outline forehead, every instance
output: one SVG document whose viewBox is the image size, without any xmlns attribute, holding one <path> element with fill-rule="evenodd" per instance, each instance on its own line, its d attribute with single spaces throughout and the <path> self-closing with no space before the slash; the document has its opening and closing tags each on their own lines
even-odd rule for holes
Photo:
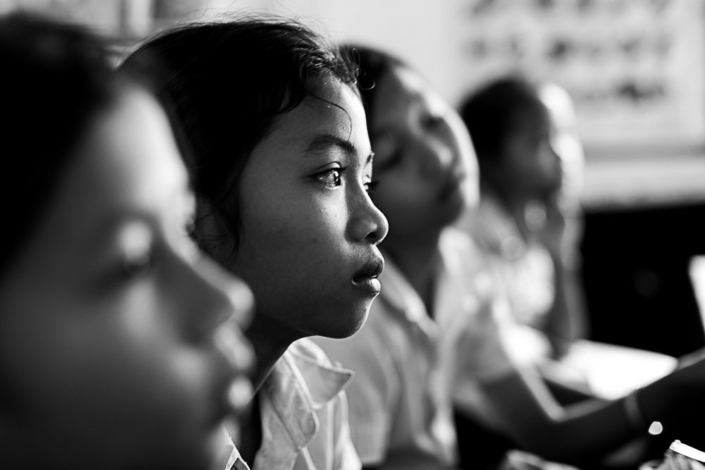
<svg viewBox="0 0 705 470">
<path fill-rule="evenodd" d="M 369 153 L 369 146 L 364 111 L 360 97 L 356 89 L 335 79 L 330 79 L 317 83 L 312 90 L 312 94 L 308 96 L 294 109 L 278 117 L 265 137 L 255 148 L 254 154 L 275 147 L 287 146 L 289 150 L 302 150 L 301 146 L 321 135 L 327 134 L 350 141 L 359 151 Z"/>
<path fill-rule="evenodd" d="M 187 176 L 165 115 L 162 109 L 146 91 L 131 89 L 123 94 L 118 103 L 101 116 L 87 135 L 77 155 L 82 163 L 75 171 L 76 181 L 73 186 L 78 192 L 82 186 L 100 196 L 94 203 L 107 205 L 115 211 L 140 209 L 155 212 L 162 210 L 160 205 L 169 194 L 187 187 Z"/>
<path fill-rule="evenodd" d="M 419 74 L 404 66 L 394 66 L 382 76 L 378 82 L 377 98 L 372 111 L 375 127 L 386 125 L 397 121 L 411 109 L 415 107 L 420 108 L 432 108 L 444 106 L 444 101 Z"/>
<path fill-rule="evenodd" d="M 576 118 L 575 111 L 571 97 L 566 90 L 552 83 L 549 83 L 542 86 L 539 91 L 539 96 L 542 102 L 550 112 L 552 118 L 557 127 L 561 129 L 572 127 L 575 123 Z"/>
</svg>

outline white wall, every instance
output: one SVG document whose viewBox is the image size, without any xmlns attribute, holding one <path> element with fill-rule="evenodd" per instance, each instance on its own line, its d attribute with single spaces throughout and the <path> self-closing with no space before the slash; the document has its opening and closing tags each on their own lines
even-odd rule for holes
<svg viewBox="0 0 705 470">
<path fill-rule="evenodd" d="M 458 52 L 456 37 L 459 22 L 455 20 L 460 11 L 461 2 L 456 0 L 220 0 L 210 0 L 205 10 L 209 16 L 216 16 L 224 11 L 252 11 L 269 12 L 296 17 L 338 42 L 354 41 L 382 48 L 399 56 L 418 70 L 449 100 L 453 101 L 465 90 L 456 78 L 459 74 L 453 70 L 459 63 L 456 56 Z"/>
</svg>

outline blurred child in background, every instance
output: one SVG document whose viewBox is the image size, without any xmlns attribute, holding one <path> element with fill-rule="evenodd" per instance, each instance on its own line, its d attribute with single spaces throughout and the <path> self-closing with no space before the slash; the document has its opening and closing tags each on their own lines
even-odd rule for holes
<svg viewBox="0 0 705 470">
<path fill-rule="evenodd" d="M 461 114 L 470 131 L 477 153 L 480 169 L 481 202 L 477 210 L 469 211 L 458 224 L 472 235 L 497 275 L 497 281 L 508 301 L 513 315 L 526 328 L 517 328 L 513 344 L 522 360 L 534 363 L 539 368 L 557 396 L 565 403 L 594 395 L 605 398 L 618 398 L 672 371 L 677 366 L 674 358 L 655 353 L 588 341 L 589 325 L 580 278 L 580 240 L 583 222 L 579 199 L 584 159 L 582 146 L 578 138 L 572 101 L 564 89 L 552 83 L 535 83 L 521 76 L 507 76 L 487 83 L 466 99 L 461 108 Z"/>
<path fill-rule="evenodd" d="M 252 296 L 248 289 L 236 278 L 226 283 L 218 268 L 201 257 L 183 230 L 194 204 L 189 181 L 163 110 L 144 87 L 110 70 L 99 42 L 84 30 L 19 13 L 0 18 L 0 89 L 3 94 L 0 119 L 7 184 L 1 186 L 3 211 L 7 222 L 2 233 L 0 264 L 0 454 L 3 469 L 224 469 L 233 449 L 222 427 L 233 409 L 246 406 L 241 397 L 252 355 L 247 343 L 240 339 L 238 325 L 245 326 Z"/>
<path fill-rule="evenodd" d="M 505 298 L 496 290 L 489 267 L 483 265 L 483 254 L 467 235 L 452 226 L 465 211 L 477 204 L 479 189 L 475 159 L 468 134 L 454 110 L 411 68 L 398 59 L 380 51 L 357 46 L 348 48 L 361 64 L 360 86 L 366 105 L 370 137 L 375 153 L 374 170 L 381 183 L 372 198 L 389 219 L 390 233 L 382 246 L 388 264 L 381 277 L 384 289 L 372 307 L 369 320 L 356 335 L 344 340 L 317 339 L 331 357 L 356 371 L 348 392 L 353 440 L 366 468 L 403 469 L 446 469 L 458 464 L 456 449 L 459 445 L 470 458 L 464 462 L 467 468 L 479 468 L 488 462 L 484 457 L 486 443 L 482 439 L 457 443 L 452 414 L 453 406 L 483 426 L 509 439 L 512 445 L 549 459 L 583 465 L 599 462 L 606 454 L 646 433 L 651 419 L 674 419 L 697 408 L 705 382 L 705 361 L 700 353 L 684 362 L 677 372 L 621 400 L 591 400 L 563 408 L 546 387 L 535 367 L 517 359 L 510 345 L 516 324 Z"/>
</svg>

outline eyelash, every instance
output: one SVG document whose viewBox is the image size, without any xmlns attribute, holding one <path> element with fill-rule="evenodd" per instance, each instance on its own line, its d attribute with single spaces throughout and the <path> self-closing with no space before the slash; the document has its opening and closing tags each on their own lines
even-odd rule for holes
<svg viewBox="0 0 705 470">
<path fill-rule="evenodd" d="M 429 114 L 424 118 L 423 122 L 424 128 L 432 130 L 437 129 L 442 123 L 443 125 L 444 120 L 443 116 L 436 114 Z"/>
<path fill-rule="evenodd" d="M 335 168 L 329 169 L 315 175 L 316 179 L 324 183 L 327 187 L 334 188 L 340 186 L 342 183 L 342 176 L 346 169 L 346 168 L 339 167 Z M 326 177 L 330 175 L 334 175 L 334 180 L 332 184 L 326 181 Z"/>
<path fill-rule="evenodd" d="M 186 236 L 190 239 L 194 241 L 196 240 L 196 223 L 195 216 L 189 216 L 183 224 L 183 231 Z"/>
<path fill-rule="evenodd" d="M 342 177 L 345 172 L 347 168 L 333 168 L 320 173 L 315 176 L 317 180 L 324 182 L 328 186 L 332 188 L 342 186 Z M 374 192 L 377 188 L 379 184 L 379 180 L 372 180 L 364 184 L 365 190 L 369 193 Z M 325 178 L 330 174 L 335 175 L 333 184 L 326 183 Z"/>
<path fill-rule="evenodd" d="M 135 254 L 126 254 L 122 261 L 121 269 L 122 275 L 125 280 L 133 280 L 145 276 L 150 271 L 153 266 L 154 254 L 151 248 L 150 248 L 141 253 Z"/>
</svg>

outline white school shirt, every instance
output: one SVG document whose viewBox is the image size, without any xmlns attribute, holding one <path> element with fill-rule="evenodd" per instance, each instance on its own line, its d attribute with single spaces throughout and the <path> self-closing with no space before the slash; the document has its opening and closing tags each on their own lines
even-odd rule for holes
<svg viewBox="0 0 705 470">
<path fill-rule="evenodd" d="M 381 277 L 382 289 L 379 298 L 374 301 L 368 320 L 358 333 L 349 338 L 341 340 L 314 338 L 334 360 L 355 371 L 355 378 L 347 390 L 350 407 L 350 423 L 353 441 L 364 464 L 377 466 L 386 470 L 423 470 L 452 468 L 456 461 L 456 439 L 452 416 L 452 405 L 457 396 L 461 403 L 477 404 L 482 399 L 473 380 L 471 389 L 458 390 L 463 377 L 497 376 L 512 369 L 505 356 L 494 342 L 496 326 L 492 320 L 479 321 L 477 317 L 485 315 L 477 292 L 487 280 L 476 272 L 476 267 L 464 262 L 473 246 L 469 236 L 449 228 L 441 239 L 441 264 L 430 268 L 438 271 L 435 301 L 435 319 L 430 318 L 420 297 L 388 257 Z M 470 357 L 457 358 L 458 344 Z"/>
<path fill-rule="evenodd" d="M 495 275 L 495 291 L 508 310 L 507 322 L 516 322 L 512 327 L 505 327 L 503 331 L 511 331 L 512 338 L 505 340 L 518 367 L 551 367 L 554 363 L 552 346 L 545 332 L 547 317 L 555 298 L 555 268 L 550 255 L 546 249 L 536 241 L 525 242 L 514 220 L 493 194 L 483 194 L 479 209 L 459 222 L 459 226 L 469 233 L 477 245 L 479 253 Z M 565 374 L 570 373 L 576 382 L 587 385 L 594 394 L 606 399 L 617 399 L 670 373 L 677 367 L 677 359 L 655 352 L 580 339 L 573 341 L 567 354 L 556 363 Z M 490 426 L 496 427 L 495 423 L 489 421 Z"/>
<path fill-rule="evenodd" d="M 263 435 L 261 447 L 256 454 L 252 470 L 360 470 L 361 463 L 350 438 L 347 403 L 344 389 L 352 379 L 352 372 L 333 364 L 321 349 L 308 339 L 302 339 L 292 344 L 276 364 L 259 393 Z M 227 468 L 238 470 L 251 470 L 242 459 L 238 451 L 234 448 Z"/>
</svg>

